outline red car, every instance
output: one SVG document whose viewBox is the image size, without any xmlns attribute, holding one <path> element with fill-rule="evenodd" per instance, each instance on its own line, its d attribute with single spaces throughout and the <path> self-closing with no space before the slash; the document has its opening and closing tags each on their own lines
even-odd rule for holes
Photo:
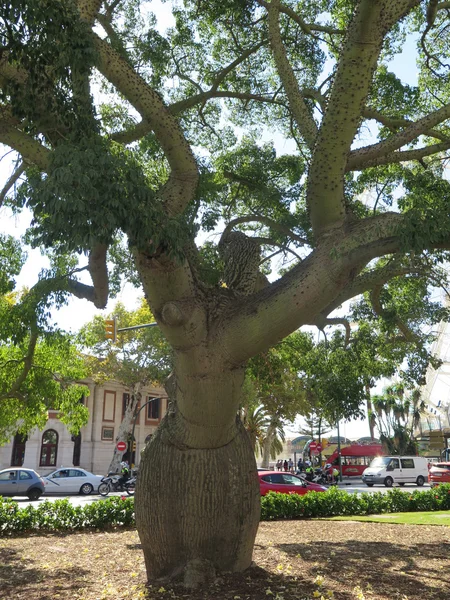
<svg viewBox="0 0 450 600">
<path fill-rule="evenodd" d="M 428 480 L 432 488 L 442 483 L 450 483 L 450 462 L 441 462 L 439 463 L 431 464 L 428 475 Z"/>
<path fill-rule="evenodd" d="M 308 482 L 297 476 L 290 473 L 273 471 L 259 471 L 258 474 L 260 485 L 260 492 L 262 497 L 271 491 L 282 493 L 295 493 L 301 495 L 303 495 L 311 491 L 322 492 L 328 491 L 326 487 L 310 482 Z"/>
</svg>

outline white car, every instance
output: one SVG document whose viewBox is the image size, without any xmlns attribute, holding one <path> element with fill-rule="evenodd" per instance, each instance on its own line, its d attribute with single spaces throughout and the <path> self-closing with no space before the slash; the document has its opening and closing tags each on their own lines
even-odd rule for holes
<svg viewBox="0 0 450 600">
<path fill-rule="evenodd" d="M 102 480 L 103 476 L 93 474 L 81 468 L 61 468 L 56 470 L 48 475 L 43 477 L 45 488 L 44 494 L 60 494 L 73 493 L 87 495 L 93 492 L 98 492 L 98 487 Z"/>
</svg>

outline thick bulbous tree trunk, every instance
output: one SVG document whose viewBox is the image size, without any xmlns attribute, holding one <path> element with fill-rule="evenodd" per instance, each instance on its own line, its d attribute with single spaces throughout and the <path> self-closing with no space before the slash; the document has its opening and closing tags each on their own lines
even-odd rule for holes
<svg viewBox="0 0 450 600">
<path fill-rule="evenodd" d="M 197 381 L 188 392 L 180 393 L 180 385 L 171 401 L 168 413 L 142 454 L 135 500 L 136 522 L 142 544 L 149 580 L 182 577 L 186 586 L 195 587 L 210 580 L 220 571 L 242 571 L 251 565 L 253 547 L 260 517 L 260 495 L 255 459 L 247 434 L 237 415 L 237 405 L 232 396 L 238 397 L 239 389 L 235 375 L 222 373 L 218 379 L 210 378 L 204 386 Z M 195 394 L 194 413 L 183 414 L 184 399 L 191 394 Z M 224 411 L 222 402 L 226 401 L 233 409 Z"/>
</svg>

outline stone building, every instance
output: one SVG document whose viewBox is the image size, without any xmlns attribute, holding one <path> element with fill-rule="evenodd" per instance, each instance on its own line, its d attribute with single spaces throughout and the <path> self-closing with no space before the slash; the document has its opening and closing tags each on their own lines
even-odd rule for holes
<svg viewBox="0 0 450 600">
<path fill-rule="evenodd" d="M 109 381 L 100 385 L 90 380 L 80 382 L 89 388 L 90 394 L 82 399 L 89 411 L 89 420 L 77 436 L 72 436 L 58 417 L 58 412 L 49 410 L 47 423 L 43 430 L 34 429 L 24 438 L 18 434 L 7 444 L 0 448 L 0 469 L 12 466 L 22 466 L 34 469 L 41 475 L 45 475 L 62 466 L 78 466 L 96 474 L 105 474 L 112 458 L 119 426 L 122 420 L 131 392 L 117 381 Z M 143 389 L 141 409 L 136 419 L 134 438 L 129 436 L 127 449 L 123 456 L 130 464 L 136 464 L 136 459 L 150 437 L 155 431 L 167 409 L 167 394 L 163 389 L 149 386 Z"/>
</svg>

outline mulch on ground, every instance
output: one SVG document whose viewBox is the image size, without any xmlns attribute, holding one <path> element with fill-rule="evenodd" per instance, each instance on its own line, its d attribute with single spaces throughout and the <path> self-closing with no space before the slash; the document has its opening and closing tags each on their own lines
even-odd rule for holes
<svg viewBox="0 0 450 600">
<path fill-rule="evenodd" d="M 103 600 L 111 598 L 118 600 L 136 600 L 141 597 L 156 600 L 182 599 L 188 600 L 310 600 L 317 598 L 340 600 L 450 600 L 450 528 L 442 526 L 420 526 L 349 522 L 313 521 L 284 521 L 260 524 L 254 554 L 254 566 L 243 574 L 225 574 L 209 587 L 191 592 L 182 587 L 157 584 L 147 588 L 143 557 L 137 533 L 133 530 L 8 538 L 0 538 L 0 597 L 12 600 Z"/>
</svg>

